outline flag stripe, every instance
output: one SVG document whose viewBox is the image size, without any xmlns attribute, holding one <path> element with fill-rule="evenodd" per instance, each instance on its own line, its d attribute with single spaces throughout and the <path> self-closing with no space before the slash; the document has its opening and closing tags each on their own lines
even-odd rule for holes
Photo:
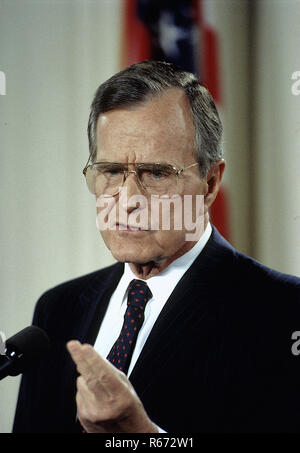
<svg viewBox="0 0 300 453">
<path fill-rule="evenodd" d="M 149 59 L 151 54 L 151 43 L 148 31 L 146 27 L 138 17 L 137 10 L 137 0 L 124 0 L 124 9 L 123 16 L 124 30 L 122 42 L 122 66 L 125 67 L 140 61 Z"/>
</svg>

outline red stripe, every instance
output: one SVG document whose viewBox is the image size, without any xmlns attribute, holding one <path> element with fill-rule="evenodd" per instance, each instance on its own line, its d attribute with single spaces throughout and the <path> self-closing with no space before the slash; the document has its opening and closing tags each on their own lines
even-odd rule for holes
<svg viewBox="0 0 300 453">
<path fill-rule="evenodd" d="M 193 11 L 193 15 L 198 26 L 200 29 L 203 25 L 203 19 L 202 4 L 202 0 L 193 0 L 192 7 Z"/>
<path fill-rule="evenodd" d="M 209 25 L 205 23 L 205 17 L 203 17 L 203 11 L 201 7 L 201 0 L 198 0 L 197 21 L 200 31 L 200 46 L 201 57 L 200 55 L 202 72 L 201 76 L 203 84 L 206 86 L 216 103 L 220 105 L 222 101 L 220 81 L 220 56 L 218 38 L 217 34 Z M 222 185 L 216 198 L 210 210 L 210 214 L 211 222 L 217 227 L 220 232 L 226 239 L 230 238 L 228 199 L 226 188 Z M 195 0 L 196 5 L 197 1 Z"/>
<path fill-rule="evenodd" d="M 144 25 L 138 18 L 137 13 L 136 0 L 124 0 L 123 10 L 124 26 L 123 40 L 122 63 L 123 68 L 142 60 L 146 60 L 151 58 L 151 44 L 149 34 L 146 27 Z"/>
<path fill-rule="evenodd" d="M 203 68 L 204 84 L 208 89 L 217 104 L 221 104 L 221 94 L 219 74 L 220 65 L 218 41 L 216 33 L 208 26 L 204 26 L 203 38 L 204 42 L 203 49 Z"/>
</svg>

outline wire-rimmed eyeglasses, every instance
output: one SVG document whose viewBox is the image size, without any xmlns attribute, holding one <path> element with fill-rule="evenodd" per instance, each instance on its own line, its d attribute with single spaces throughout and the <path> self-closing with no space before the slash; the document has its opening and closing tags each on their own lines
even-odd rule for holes
<svg viewBox="0 0 300 453">
<path fill-rule="evenodd" d="M 179 168 L 171 164 L 163 163 L 123 163 L 102 161 L 89 164 L 90 158 L 83 170 L 86 179 L 87 185 L 91 193 L 99 195 L 105 194 L 109 196 L 117 195 L 120 191 L 126 179 L 130 173 L 135 174 L 140 186 L 149 194 L 175 194 L 177 190 L 178 177 L 186 170 L 200 164 L 194 163 L 187 166 Z M 133 165 L 134 169 L 130 169 Z"/>
</svg>

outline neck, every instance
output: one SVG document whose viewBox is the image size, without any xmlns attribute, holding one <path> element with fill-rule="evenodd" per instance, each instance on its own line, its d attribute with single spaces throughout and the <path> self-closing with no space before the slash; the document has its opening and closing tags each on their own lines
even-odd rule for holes
<svg viewBox="0 0 300 453">
<path fill-rule="evenodd" d="M 190 242 L 185 242 L 183 246 L 176 253 L 170 257 L 161 258 L 160 260 L 147 262 L 148 263 L 138 263 L 130 262 L 129 265 L 131 270 L 137 277 L 141 279 L 146 280 L 160 273 L 170 265 L 174 261 L 189 251 L 198 241 L 188 241 Z M 204 232 L 206 228 L 209 220 L 209 216 L 206 212 L 204 220 Z"/>
<path fill-rule="evenodd" d="M 170 257 L 161 259 L 157 261 L 152 261 L 145 263 L 132 263 L 134 262 L 129 263 L 129 267 L 136 276 L 141 279 L 146 280 L 160 273 L 170 265 L 174 261 L 189 251 L 196 243 L 190 241 L 187 243 L 185 243 L 183 247 L 173 255 Z"/>
<path fill-rule="evenodd" d="M 129 263 L 130 268 L 137 278 L 141 279 L 146 280 L 154 276 L 159 274 L 165 267 L 161 268 L 158 264 L 153 261 L 150 261 L 152 262 L 142 264 L 136 263 Z"/>
</svg>

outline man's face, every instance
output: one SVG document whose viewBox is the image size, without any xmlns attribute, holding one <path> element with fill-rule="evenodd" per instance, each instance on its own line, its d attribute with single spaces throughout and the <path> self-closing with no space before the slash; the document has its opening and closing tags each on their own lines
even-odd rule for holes
<svg viewBox="0 0 300 453">
<path fill-rule="evenodd" d="M 103 161 L 123 163 L 169 163 L 179 168 L 184 167 L 196 162 L 195 155 L 194 140 L 195 132 L 189 104 L 185 94 L 180 89 L 171 89 L 158 98 L 135 107 L 113 110 L 99 116 L 97 126 L 97 154 L 96 161 Z M 148 194 L 148 205 L 127 206 L 119 195 L 115 197 L 118 211 L 128 216 L 141 213 L 142 209 L 147 209 L 149 214 L 149 224 L 142 230 L 130 229 L 130 225 L 122 223 L 122 229 L 109 230 L 101 231 L 102 236 L 111 253 L 118 261 L 142 264 L 152 262 L 168 264 L 191 248 L 195 244 L 186 240 L 186 232 L 184 228 L 180 231 L 173 228 L 169 230 L 159 229 L 151 229 L 150 222 L 151 213 L 150 198 Z M 201 179 L 198 166 L 187 169 L 180 177 L 179 195 L 205 195 L 208 190 L 208 185 L 205 179 Z M 134 195 L 147 195 L 139 185 L 135 174 L 129 173 L 123 187 L 127 189 L 127 199 Z M 118 225 L 120 216 L 116 220 Z"/>
</svg>

